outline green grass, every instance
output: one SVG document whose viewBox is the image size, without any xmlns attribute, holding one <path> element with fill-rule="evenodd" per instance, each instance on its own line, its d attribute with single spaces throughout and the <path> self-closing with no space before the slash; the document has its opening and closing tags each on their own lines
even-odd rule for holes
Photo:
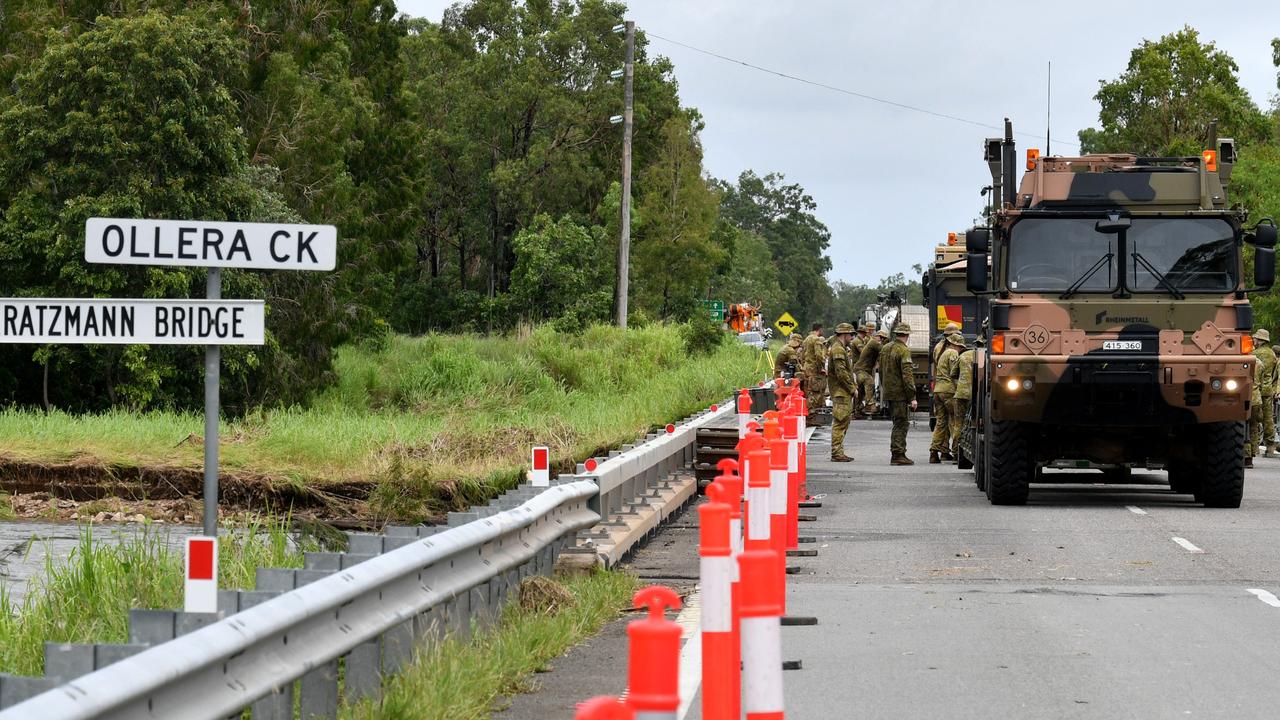
<svg viewBox="0 0 1280 720">
<path fill-rule="evenodd" d="M 10 498 L 7 494 L 0 490 L 0 520 L 6 520 L 13 519 L 16 514 Z"/>
<path fill-rule="evenodd" d="M 82 526 L 80 541 L 67 561 L 56 566 L 50 558 L 43 578 L 34 581 L 22 604 L 15 607 L 0 588 L 0 673 L 42 674 L 44 642 L 95 643 L 118 643 L 127 642 L 129 608 L 180 608 L 182 603 L 182 550 L 165 545 L 160 534 L 164 530 L 150 527 L 118 545 L 95 539 L 93 526 Z M 224 588 L 252 589 L 257 567 L 302 567 L 302 550 L 289 544 L 287 519 L 258 520 L 234 535 L 224 535 L 219 547 L 219 585 Z"/>
<path fill-rule="evenodd" d="M 523 609 L 514 605 L 507 607 L 499 627 L 468 642 L 449 640 L 424 652 L 402 673 L 389 680 L 382 703 L 364 702 L 345 708 L 339 716 L 347 720 L 481 720 L 489 717 L 502 697 L 532 689 L 528 676 L 545 668 L 547 663 L 574 645 L 591 636 L 628 606 L 637 583 L 633 577 L 621 572 L 600 571 L 563 579 L 564 586 L 574 598 L 572 603 L 555 611 Z M 584 688 L 582 701 L 594 694 Z"/>
<path fill-rule="evenodd" d="M 728 341 L 709 356 L 688 358 L 678 327 L 654 326 L 623 331 L 607 326 L 589 327 L 579 336 L 564 336 L 545 326 L 508 337 L 462 336 L 389 337 L 381 347 L 350 346 L 339 349 L 336 362 L 337 384 L 321 393 L 310 407 L 257 412 L 222 426 L 221 460 L 224 471 L 320 488 L 333 482 L 371 481 L 379 485 L 374 497 L 379 512 L 402 517 L 419 517 L 480 502 L 517 479 L 533 444 L 549 444 L 554 461 L 566 466 L 703 407 L 762 377 L 768 370 L 756 368 L 756 353 Z M 123 467 L 201 467 L 202 449 L 198 440 L 203 424 L 196 414 L 162 412 L 73 415 L 12 408 L 0 411 L 0 447 L 8 458 L 44 463 L 71 462 Z"/>
</svg>

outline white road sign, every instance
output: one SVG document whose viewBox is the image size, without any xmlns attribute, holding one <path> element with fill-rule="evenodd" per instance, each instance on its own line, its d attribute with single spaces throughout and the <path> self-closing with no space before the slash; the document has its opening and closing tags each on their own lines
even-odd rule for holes
<svg viewBox="0 0 1280 720">
<path fill-rule="evenodd" d="M 0 298 L 0 343 L 220 345 L 260 345 L 264 343 L 264 301 L 258 300 L 69 299 Z"/>
<path fill-rule="evenodd" d="M 322 271 L 335 269 L 336 263 L 337 230 L 333 225 L 323 225 L 91 218 L 86 221 L 85 260 L 90 263 L 304 270 Z"/>
</svg>

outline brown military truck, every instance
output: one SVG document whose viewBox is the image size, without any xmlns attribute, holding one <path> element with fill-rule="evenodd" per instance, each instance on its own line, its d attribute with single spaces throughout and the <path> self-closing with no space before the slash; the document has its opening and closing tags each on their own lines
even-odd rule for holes
<svg viewBox="0 0 1280 720">
<path fill-rule="evenodd" d="M 930 351 L 925 357 L 926 366 L 916 368 L 927 372 L 930 388 L 936 381 L 932 359 L 933 350 L 942 338 L 943 331 L 949 323 L 958 324 L 968 346 L 979 336 L 981 318 L 985 316 L 985 297 L 970 292 L 966 285 L 965 232 L 949 232 L 946 243 L 935 246 L 933 260 L 921 278 L 923 297 L 928 313 L 927 335 Z M 936 408 L 930 403 L 930 429 L 935 426 Z"/>
<path fill-rule="evenodd" d="M 1210 150 L 1194 157 L 1150 158 L 1119 154 L 1045 158 L 1029 149 L 1021 184 L 1015 187 L 1013 130 L 1006 119 L 1005 137 L 987 140 L 987 158 L 1001 201 L 987 226 L 966 233 L 968 290 L 990 298 L 983 323 L 987 346 L 979 352 L 971 426 L 975 479 L 993 504 L 1022 504 L 1046 468 L 1095 468 L 1119 482 L 1134 468 L 1167 469 L 1171 488 L 1211 507 L 1238 507 L 1243 496 L 1246 429 L 1252 382 L 1252 311 L 1247 294 L 1274 284 L 1276 228 L 1273 222 L 1246 229 L 1247 212 L 1228 204 L 1227 191 L 1235 155 L 1235 142 L 1210 136 Z M 1243 279 L 1245 246 L 1254 247 L 1254 288 Z"/>
</svg>

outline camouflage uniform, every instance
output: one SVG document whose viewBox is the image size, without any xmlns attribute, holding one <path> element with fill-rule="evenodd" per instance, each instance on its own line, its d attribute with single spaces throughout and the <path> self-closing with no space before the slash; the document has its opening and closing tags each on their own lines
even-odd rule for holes
<svg viewBox="0 0 1280 720">
<path fill-rule="evenodd" d="M 793 364 L 797 369 L 797 373 L 799 373 L 799 357 L 800 337 L 793 332 L 788 338 L 787 344 L 779 351 L 775 359 L 774 372 L 774 377 L 780 377 L 784 374 L 785 366 L 789 363 Z"/>
<path fill-rule="evenodd" d="M 857 360 L 854 367 L 856 382 L 859 388 L 862 401 L 862 412 L 867 415 L 872 415 L 877 411 L 874 394 L 874 377 L 882 347 L 881 338 L 887 339 L 887 333 L 882 330 L 867 339 Z"/>
<path fill-rule="evenodd" d="M 1261 398 L 1260 407 L 1260 419 L 1256 422 L 1251 422 L 1251 444 L 1259 447 L 1269 457 L 1275 456 L 1275 424 L 1273 399 L 1276 393 L 1277 369 L 1277 356 L 1268 344 L 1270 339 L 1268 330 L 1260 329 L 1253 334 L 1257 340 L 1262 341 L 1253 353 L 1257 360 Z"/>
<path fill-rule="evenodd" d="M 950 322 L 944 327 L 942 336 L 932 349 L 930 357 L 933 366 L 936 367 L 940 361 L 940 357 L 947 347 L 949 338 L 960 331 L 960 326 L 954 322 Z"/>
<path fill-rule="evenodd" d="M 818 408 L 825 407 L 827 392 L 827 374 L 825 366 L 825 340 L 819 329 L 815 329 L 803 340 L 800 352 L 801 363 L 805 379 L 805 388 L 806 400 L 811 416 Z"/>
<path fill-rule="evenodd" d="M 844 439 L 852 414 L 853 403 L 856 392 L 848 343 L 848 336 L 853 333 L 852 325 L 842 322 L 835 330 L 837 340 L 828 351 L 827 359 L 833 408 L 833 418 L 831 448 L 831 460 L 839 462 L 851 459 L 844 451 Z"/>
<path fill-rule="evenodd" d="M 952 402 L 955 392 L 955 376 L 957 369 L 959 353 L 956 347 L 958 334 L 946 335 L 948 345 L 941 353 L 934 366 L 934 382 L 933 389 L 935 424 L 931 441 L 929 463 L 934 464 L 953 459 L 952 450 L 955 438 L 953 432 Z M 963 339 L 959 339 L 958 344 L 963 347 Z"/>
<path fill-rule="evenodd" d="M 967 349 L 958 355 L 956 366 L 955 395 L 952 401 L 954 409 L 954 414 L 958 422 L 958 430 L 955 441 L 957 452 L 963 451 L 965 457 L 971 461 L 974 456 L 973 450 L 968 441 L 968 432 L 970 425 L 970 409 L 976 360 L 976 352 L 972 349 Z"/>
<path fill-rule="evenodd" d="M 904 338 L 912 331 L 907 323 L 900 323 L 894 328 L 895 340 L 883 348 L 880 354 L 878 365 L 882 386 L 882 397 L 889 405 L 893 426 L 891 436 L 891 465 L 910 465 L 914 463 L 906 457 L 906 438 L 909 427 L 911 406 L 915 401 L 914 363 Z"/>
<path fill-rule="evenodd" d="M 1262 410 L 1262 397 L 1261 393 L 1262 373 L 1262 366 L 1261 362 L 1254 362 L 1253 379 L 1250 411 L 1248 420 L 1249 432 L 1245 442 L 1245 467 L 1252 467 L 1257 450 L 1257 444 L 1261 434 Z"/>
</svg>

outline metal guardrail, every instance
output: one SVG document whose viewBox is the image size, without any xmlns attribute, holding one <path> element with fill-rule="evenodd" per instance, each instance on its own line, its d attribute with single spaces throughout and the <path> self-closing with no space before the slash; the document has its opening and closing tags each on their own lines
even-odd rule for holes
<svg viewBox="0 0 1280 720">
<path fill-rule="evenodd" d="M 475 586 L 541 559 L 543 572 L 551 570 L 548 548 L 560 538 L 595 523 L 599 517 L 586 504 L 598 491 L 594 483 L 579 481 L 550 487 L 516 508 L 426 537 L 281 595 L 171 641 L 150 648 L 1 712 L 0 720 L 119 718 L 222 718 L 237 712 L 263 698 L 284 697 L 280 690 L 299 678 L 331 683 L 334 701 L 338 693 L 338 658 L 344 658 L 345 695 L 354 699 L 375 693 L 383 675 L 409 661 L 416 641 L 441 633 L 451 614 L 469 618 Z M 292 695 L 288 695 L 288 708 L 258 705 L 267 717 L 292 717 Z M 448 603 L 454 605 L 442 613 L 435 610 Z"/>
<path fill-rule="evenodd" d="M 411 661 L 415 647 L 426 640 L 470 633 L 472 621 L 486 623 L 495 618 L 503 601 L 527 574 L 550 574 L 557 556 L 585 528 L 625 515 L 657 493 L 671 474 L 694 459 L 697 429 L 735 410 L 729 404 L 687 419 L 667 433 L 650 434 L 642 443 L 612 453 L 594 472 L 560 476 L 549 489 L 521 486 L 488 506 L 449 515 L 448 527 L 390 527 L 386 535 L 352 534 L 348 553 L 308 553 L 304 569 L 259 569 L 255 591 L 221 591 L 218 614 L 196 615 L 171 611 L 133 610 L 130 615 L 129 645 L 46 645 L 46 677 L 0 677 L 0 720 L 119 718 L 224 718 L 249 708 L 255 720 L 294 717 L 296 686 L 303 717 L 334 717 L 340 695 L 348 701 L 379 695 L 383 677 Z M 615 560 L 631 549 L 614 548 Z"/>
</svg>

